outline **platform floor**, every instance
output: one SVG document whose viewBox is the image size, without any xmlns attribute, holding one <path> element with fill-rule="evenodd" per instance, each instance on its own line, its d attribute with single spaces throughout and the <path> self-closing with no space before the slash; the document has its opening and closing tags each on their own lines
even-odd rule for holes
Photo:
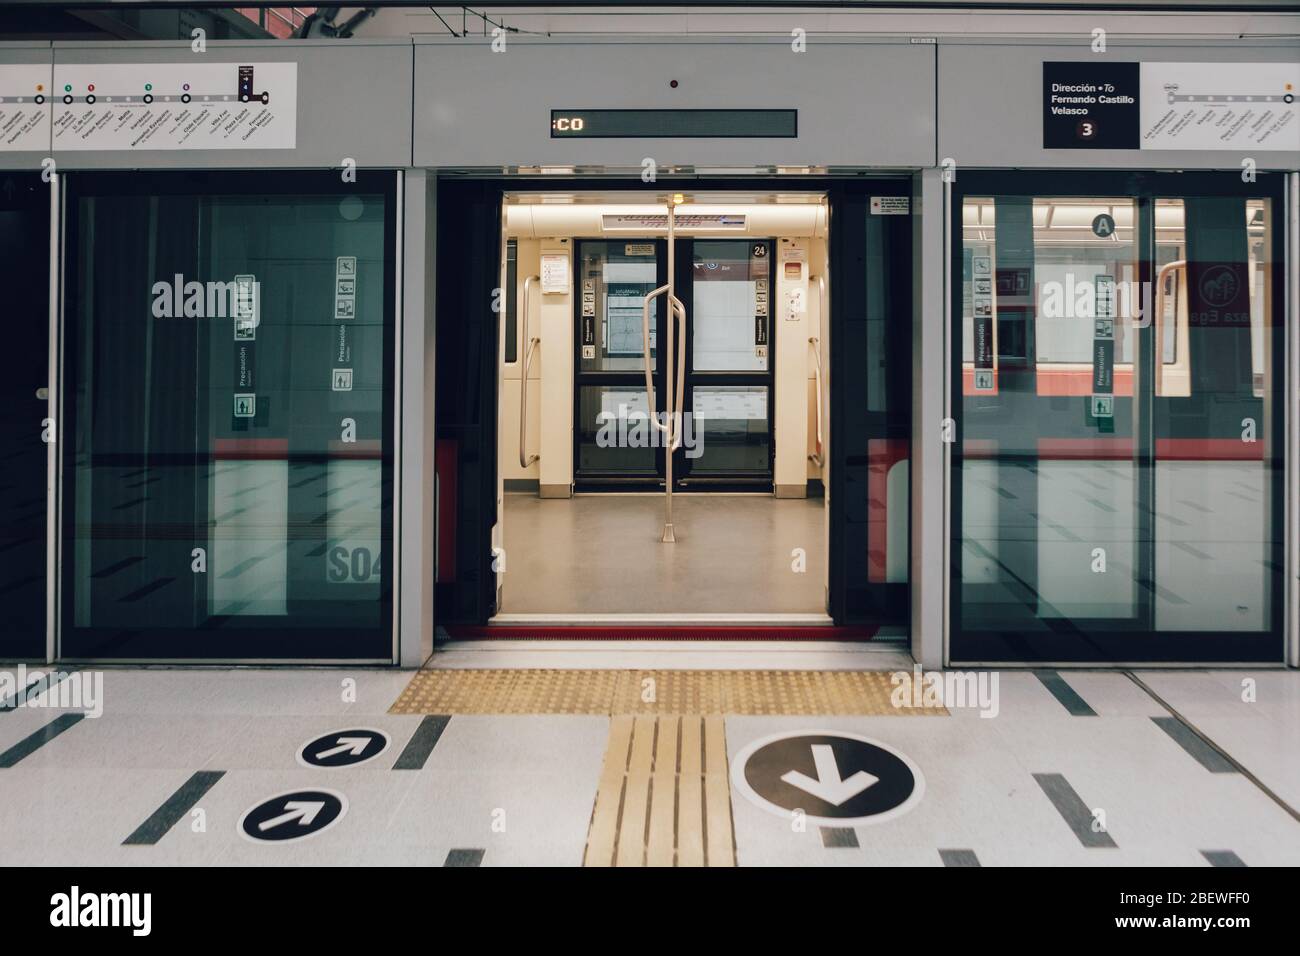
<svg viewBox="0 0 1300 956">
<path fill-rule="evenodd" d="M 660 495 L 581 495 L 568 499 L 540 499 L 536 495 L 511 493 L 504 500 L 504 542 L 506 562 L 501 610 L 507 614 L 766 613 L 825 613 L 825 543 L 823 499 L 778 499 L 761 495 L 691 494 L 674 497 L 675 544 L 661 543 L 665 499 Z M 795 549 L 803 549 L 802 571 L 794 571 Z"/>
<path fill-rule="evenodd" d="M 635 693 L 599 713 L 394 713 L 393 708 L 416 674 L 395 671 L 122 669 L 104 671 L 102 717 L 35 707 L 49 691 L 0 708 L 0 858 L 7 864 L 260 865 L 264 864 L 565 865 L 1085 865 L 1300 865 L 1300 672 L 1148 672 L 1004 671 L 998 675 L 995 717 L 965 706 L 922 717 L 904 709 L 866 714 L 690 712 L 690 706 L 643 708 Z M 925 783 L 914 806 L 882 822 L 850 826 L 803 825 L 759 804 L 737 784 L 737 760 L 762 737 L 799 731 L 862 735 L 907 756 Z M 248 810 L 286 791 L 322 789 L 342 795 L 347 807 L 331 826 L 305 839 L 256 843 L 238 829 Z M 380 753 L 350 768 L 315 768 L 298 760 L 307 741 L 360 729 L 381 730 L 390 740 Z M 604 677 L 644 691 L 655 672 L 631 664 Z M 709 656 L 709 670 L 745 667 L 747 649 L 721 648 Z M 776 697 L 801 685 L 808 672 L 790 671 L 766 678 Z M 497 681 L 527 681 L 533 670 L 499 670 Z M 882 659 L 861 653 L 847 668 L 871 668 Z"/>
</svg>

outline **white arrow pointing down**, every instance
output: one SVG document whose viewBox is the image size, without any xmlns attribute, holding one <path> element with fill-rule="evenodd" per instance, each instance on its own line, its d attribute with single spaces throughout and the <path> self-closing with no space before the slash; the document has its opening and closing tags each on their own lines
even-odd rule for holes
<svg viewBox="0 0 1300 956">
<path fill-rule="evenodd" d="M 349 753 L 354 756 L 361 754 L 369 743 L 369 738 L 355 737 L 340 737 L 336 739 L 339 745 L 317 754 L 315 759 L 320 760 L 345 753 Z"/>
<path fill-rule="evenodd" d="M 879 778 L 860 770 L 847 779 L 842 779 L 832 747 L 828 745 L 811 745 L 817 777 L 813 779 L 801 772 L 792 770 L 782 775 L 781 780 L 833 806 L 839 806 L 877 783 Z"/>
<path fill-rule="evenodd" d="M 286 812 L 277 817 L 263 821 L 258 824 L 259 831 L 264 832 L 297 819 L 300 826 L 309 826 L 325 806 L 325 801 L 289 801 L 285 803 Z"/>
</svg>

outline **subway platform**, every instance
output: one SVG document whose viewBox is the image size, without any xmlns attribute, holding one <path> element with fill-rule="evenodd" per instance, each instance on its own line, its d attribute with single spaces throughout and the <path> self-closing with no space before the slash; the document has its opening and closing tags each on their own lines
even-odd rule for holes
<svg viewBox="0 0 1300 956">
<path fill-rule="evenodd" d="M 497 644 L 458 642 L 440 647 L 420 671 L 353 669 L 115 669 L 24 673 L 24 685 L 0 703 L 0 859 L 10 866 L 273 866 L 284 865 L 778 867 L 1249 867 L 1300 866 L 1300 673 L 1277 670 L 1003 670 L 930 677 L 900 651 L 835 644 L 787 646 Z"/>
</svg>

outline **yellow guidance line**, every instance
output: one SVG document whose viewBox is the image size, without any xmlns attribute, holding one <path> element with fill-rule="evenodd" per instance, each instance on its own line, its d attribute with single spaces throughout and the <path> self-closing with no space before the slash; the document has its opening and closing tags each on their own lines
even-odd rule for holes
<svg viewBox="0 0 1300 956">
<path fill-rule="evenodd" d="M 584 866 L 736 866 L 724 721 L 720 715 L 654 716 L 622 716 L 611 718 L 610 733 L 592 815 L 584 858 Z"/>
</svg>

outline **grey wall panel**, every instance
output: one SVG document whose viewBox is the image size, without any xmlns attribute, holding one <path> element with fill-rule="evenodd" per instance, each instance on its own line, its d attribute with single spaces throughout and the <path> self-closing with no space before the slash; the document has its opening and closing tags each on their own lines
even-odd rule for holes
<svg viewBox="0 0 1300 956">
<path fill-rule="evenodd" d="M 297 66 L 296 147 L 287 149 L 63 150 L 54 151 L 60 170 L 94 168 L 333 168 L 351 157 L 362 168 L 406 167 L 410 163 L 411 49 L 410 39 L 351 41 L 208 41 L 206 53 L 193 53 L 188 42 L 56 43 L 54 49 L 56 73 L 60 64 L 150 64 L 229 63 L 234 71 L 240 63 L 296 62 Z"/>
<path fill-rule="evenodd" d="M 11 67 L 38 67 L 45 78 L 45 85 L 48 91 L 52 53 L 51 45 L 47 42 L 0 42 L 0 97 L 28 96 L 36 92 L 30 88 L 29 76 L 25 70 L 10 70 Z M 50 155 L 49 148 L 50 130 L 47 107 L 42 133 L 34 128 L 31 135 L 23 138 L 24 142 L 35 142 L 39 149 L 11 149 L 0 146 L 0 169 L 40 170 L 42 160 Z M 0 105 L 6 137 L 16 135 L 10 132 L 9 121 L 23 122 L 16 114 L 17 104 L 6 102 Z"/>
<path fill-rule="evenodd" d="M 955 159 L 959 172 L 962 167 L 1160 168 L 1239 169 L 1244 152 L 1221 150 L 1161 150 L 1043 149 L 1042 65 L 1043 61 L 1233 63 L 1294 63 L 1300 60 L 1300 41 L 1214 41 L 1138 45 L 1111 40 L 1104 55 L 1090 52 L 1091 36 L 1083 35 L 1079 38 L 1054 44 L 1038 42 L 941 41 L 938 51 L 938 157 Z M 1260 151 L 1253 155 L 1260 169 L 1300 169 L 1300 151 Z"/>
<path fill-rule="evenodd" d="M 914 167 L 934 164 L 934 46 L 900 41 L 808 41 L 807 52 L 793 53 L 789 41 L 748 38 L 697 40 L 537 40 L 509 37 L 506 52 L 492 53 L 489 41 L 416 39 L 415 54 L 414 163 L 418 166 L 586 165 L 638 168 L 647 156 L 659 163 L 704 166 L 806 165 Z M 551 139 L 550 110 L 586 108 L 798 108 L 797 139 Z"/>
</svg>

